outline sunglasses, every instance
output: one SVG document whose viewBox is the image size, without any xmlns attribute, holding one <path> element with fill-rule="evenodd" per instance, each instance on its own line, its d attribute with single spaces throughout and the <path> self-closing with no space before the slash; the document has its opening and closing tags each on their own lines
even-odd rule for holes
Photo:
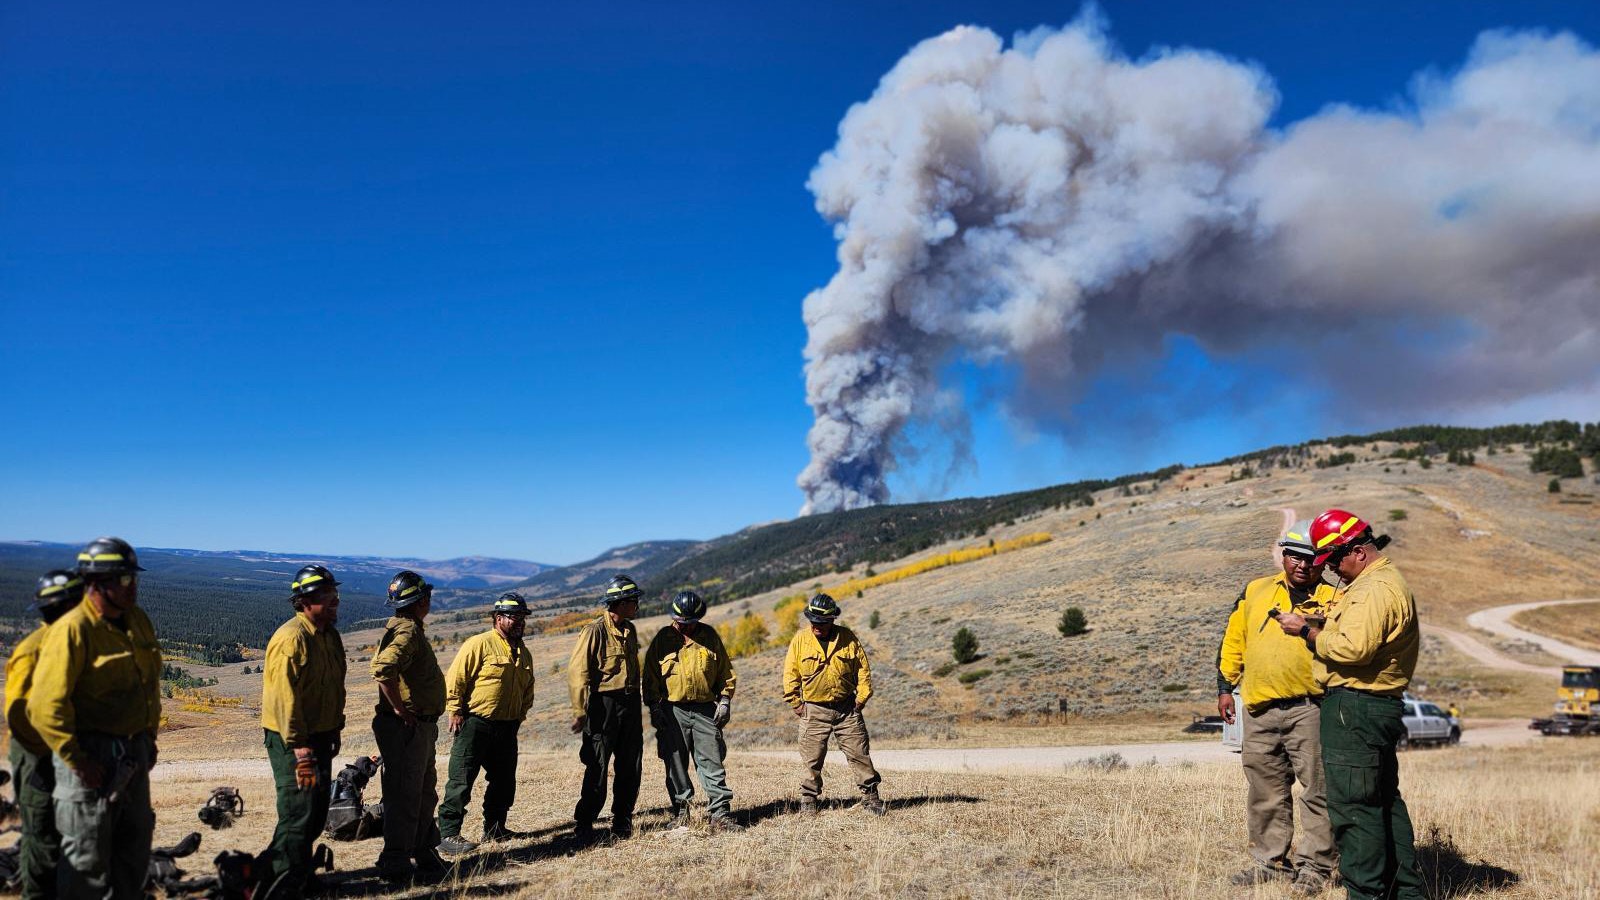
<svg viewBox="0 0 1600 900">
<path fill-rule="evenodd" d="M 1357 543 L 1347 544 L 1337 548 L 1329 554 L 1325 562 L 1326 566 L 1337 568 L 1340 563 L 1352 552 L 1357 549 L 1372 543 L 1370 540 Z"/>
</svg>

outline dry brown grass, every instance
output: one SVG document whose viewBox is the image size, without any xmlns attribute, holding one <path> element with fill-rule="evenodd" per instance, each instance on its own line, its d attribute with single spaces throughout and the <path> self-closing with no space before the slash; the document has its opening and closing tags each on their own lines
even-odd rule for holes
<svg viewBox="0 0 1600 900">
<path fill-rule="evenodd" d="M 1528 630 L 1556 637 L 1565 642 L 1578 646 L 1600 649 L 1600 602 L 1544 607 L 1519 613 L 1512 617 L 1514 624 Z"/>
<path fill-rule="evenodd" d="M 793 814 L 795 765 L 734 754 L 729 760 L 736 812 L 752 826 L 742 834 L 669 836 L 661 830 L 666 800 L 659 762 L 647 756 L 638 837 L 615 846 L 579 849 L 570 840 L 570 814 L 580 775 L 575 753 L 524 755 L 511 824 L 535 836 L 466 856 L 455 879 L 437 889 L 440 896 L 587 897 L 695 896 L 700 900 L 753 897 L 1062 897 L 1087 898 L 1288 897 L 1282 886 L 1244 892 L 1226 887 L 1226 876 L 1246 864 L 1242 776 L 1234 763 L 1099 770 L 1080 766 L 1042 777 L 886 772 L 884 794 L 893 808 L 885 819 L 873 819 L 848 805 L 851 791 L 842 768 L 829 770 L 828 794 L 838 803 L 813 821 Z M 1402 755 L 1402 782 L 1423 847 L 1426 873 L 1445 898 L 1488 892 L 1502 898 L 1581 898 L 1600 890 L 1600 771 L 1592 745 L 1580 739 L 1548 739 L 1532 747 L 1500 750 L 1455 748 Z M 169 753 L 162 764 L 175 766 L 156 787 L 160 841 L 176 840 L 194 824 L 194 810 L 219 780 L 214 774 L 187 776 Z M 245 792 L 251 810 L 232 830 L 207 834 L 201 859 L 225 848 L 261 849 L 274 825 L 267 778 L 232 778 Z M 344 892 L 386 896 L 428 896 L 429 890 L 394 891 L 360 870 L 374 864 L 381 840 L 335 845 Z"/>
</svg>

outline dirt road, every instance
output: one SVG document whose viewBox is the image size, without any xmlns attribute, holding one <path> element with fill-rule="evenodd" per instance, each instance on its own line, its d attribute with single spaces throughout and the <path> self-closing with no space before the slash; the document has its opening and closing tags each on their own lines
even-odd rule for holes
<svg viewBox="0 0 1600 900">
<path fill-rule="evenodd" d="M 1440 635 L 1457 650 L 1477 662 L 1490 668 L 1536 674 L 1548 677 L 1559 677 L 1559 668 L 1555 667 L 1534 665 L 1510 658 L 1500 653 L 1474 636 L 1426 622 L 1422 626 L 1424 630 Z"/>
<path fill-rule="evenodd" d="M 1598 602 L 1593 599 L 1569 599 L 1552 601 L 1539 601 L 1505 605 L 1483 610 L 1470 614 L 1467 619 L 1468 624 L 1505 637 L 1524 641 L 1538 645 L 1547 653 L 1578 665 L 1600 666 L 1600 652 L 1575 646 L 1551 637 L 1521 629 L 1510 623 L 1513 616 L 1521 612 L 1547 606 L 1555 606 Z"/>
<path fill-rule="evenodd" d="M 924 749 L 878 750 L 872 753 L 874 764 L 884 771 L 921 771 L 1047 774 L 1109 758 L 1113 753 L 1129 766 L 1216 763 L 1238 764 L 1238 754 L 1216 742 L 1184 742 L 1098 745 L 1066 747 Z M 1525 720 L 1491 720 L 1470 723 L 1462 738 L 1461 747 L 1503 747 L 1530 743 L 1541 736 L 1529 729 Z M 794 760 L 795 753 L 780 751 L 756 751 L 750 754 L 772 759 Z M 829 764 L 842 768 L 846 764 L 841 754 L 830 751 Z"/>
</svg>

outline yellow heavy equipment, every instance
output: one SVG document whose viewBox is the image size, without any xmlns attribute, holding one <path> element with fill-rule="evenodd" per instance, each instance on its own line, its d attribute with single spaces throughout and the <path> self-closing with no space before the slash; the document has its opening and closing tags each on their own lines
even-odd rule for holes
<svg viewBox="0 0 1600 900">
<path fill-rule="evenodd" d="M 1529 727 L 1548 735 L 1600 735 L 1600 667 L 1565 666 L 1552 718 L 1533 720 Z"/>
</svg>

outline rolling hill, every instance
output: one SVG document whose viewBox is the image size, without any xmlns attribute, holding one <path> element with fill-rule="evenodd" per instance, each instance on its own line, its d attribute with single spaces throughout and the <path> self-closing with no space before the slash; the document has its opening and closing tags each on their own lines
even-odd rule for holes
<svg viewBox="0 0 1600 900">
<path fill-rule="evenodd" d="M 623 571 L 635 578 L 650 597 L 645 610 L 661 610 L 675 591 L 691 586 L 715 604 L 754 595 L 788 585 L 911 556 L 939 545 L 979 539 L 1028 517 L 1095 506 L 1098 497 L 1131 495 L 1134 487 L 1149 492 L 1178 480 L 1186 472 L 1227 466 L 1241 474 L 1336 465 L 1359 448 L 1382 444 L 1405 460 L 1439 457 L 1444 463 L 1493 446 L 1564 447 L 1573 455 L 1592 457 L 1600 452 L 1600 423 L 1553 422 L 1480 428 L 1417 426 L 1364 435 L 1345 435 L 1294 445 L 1269 448 L 1189 469 L 1181 465 L 1108 479 L 1087 480 L 999 496 L 880 506 L 813 516 L 756 526 L 706 541 L 656 541 L 619 547 L 576 566 L 551 569 L 522 584 L 550 606 L 591 603 L 610 575 Z M 486 599 L 462 597 L 457 604 Z"/>
</svg>

